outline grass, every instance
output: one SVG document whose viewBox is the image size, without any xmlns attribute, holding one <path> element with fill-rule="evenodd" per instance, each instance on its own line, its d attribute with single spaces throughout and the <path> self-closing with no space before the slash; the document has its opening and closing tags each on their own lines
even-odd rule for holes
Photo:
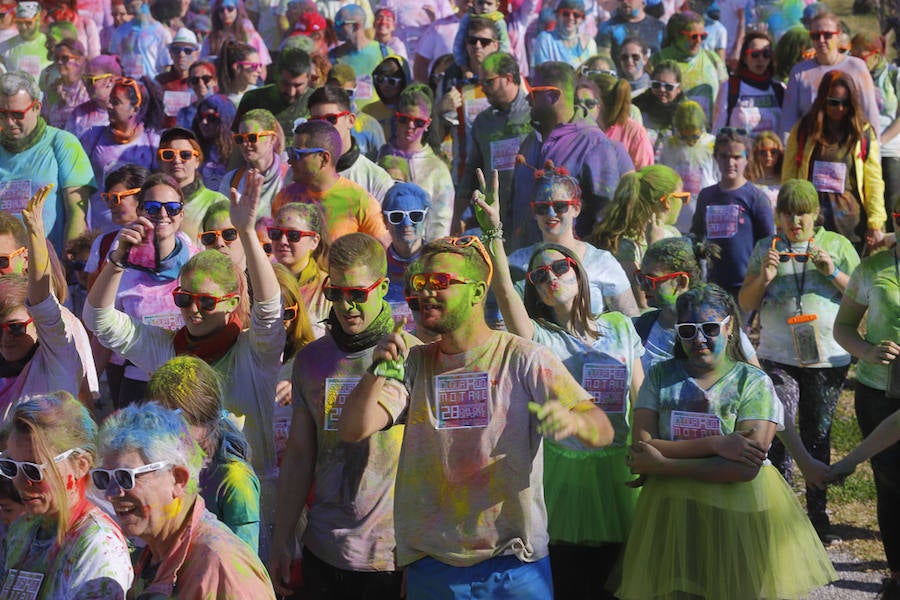
<svg viewBox="0 0 900 600">
<path fill-rule="evenodd" d="M 833 485 L 828 488 L 828 509 L 834 533 L 844 539 L 841 550 L 850 553 L 862 561 L 864 570 L 886 570 L 887 566 L 879 532 L 876 513 L 876 495 L 872 471 L 869 463 L 865 462 L 858 467 L 854 474 L 847 478 L 842 485 Z M 836 410 L 832 428 L 832 462 L 839 460 L 861 442 L 862 436 L 856 421 L 853 405 L 853 368 L 848 383 L 842 393 Z M 805 503 L 803 475 L 795 467 L 794 490 L 801 503 Z"/>
</svg>

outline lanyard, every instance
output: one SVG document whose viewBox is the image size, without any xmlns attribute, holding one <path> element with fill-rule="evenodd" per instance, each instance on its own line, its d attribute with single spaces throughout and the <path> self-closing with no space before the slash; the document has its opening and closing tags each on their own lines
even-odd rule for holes
<svg viewBox="0 0 900 600">
<path fill-rule="evenodd" d="M 807 242 L 806 253 L 806 261 L 802 262 L 802 268 L 799 278 L 796 272 L 796 266 L 795 264 L 792 273 L 793 278 L 797 291 L 797 295 L 795 300 L 797 315 L 803 314 L 802 305 L 802 297 L 805 286 L 806 268 L 810 258 L 810 247 L 812 239 L 811 237 Z M 793 253 L 793 247 L 788 240 L 789 248 Z M 792 260 L 795 257 L 791 256 Z"/>
</svg>

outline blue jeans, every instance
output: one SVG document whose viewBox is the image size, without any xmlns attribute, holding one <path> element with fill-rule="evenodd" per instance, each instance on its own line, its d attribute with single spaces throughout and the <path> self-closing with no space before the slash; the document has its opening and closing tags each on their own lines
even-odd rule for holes
<svg viewBox="0 0 900 600">
<path fill-rule="evenodd" d="M 553 590 L 550 561 L 548 556 L 532 563 L 522 562 L 512 554 L 493 558 L 468 567 L 456 567 L 444 564 L 430 557 L 418 560 L 407 567 L 407 600 L 553 600 Z"/>
</svg>

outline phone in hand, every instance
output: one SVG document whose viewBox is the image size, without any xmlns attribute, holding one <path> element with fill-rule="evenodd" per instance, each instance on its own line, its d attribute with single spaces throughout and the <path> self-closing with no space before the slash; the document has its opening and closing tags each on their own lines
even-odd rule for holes
<svg viewBox="0 0 900 600">
<path fill-rule="evenodd" d="M 131 248 L 127 258 L 127 262 L 130 267 L 152 272 L 158 272 L 160 266 L 159 247 L 156 235 L 155 228 L 145 226 L 145 232 L 141 243 Z"/>
</svg>

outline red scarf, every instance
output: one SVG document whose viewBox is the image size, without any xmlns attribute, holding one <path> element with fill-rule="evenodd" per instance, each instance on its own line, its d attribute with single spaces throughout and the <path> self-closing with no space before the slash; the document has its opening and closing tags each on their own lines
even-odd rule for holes
<svg viewBox="0 0 900 600">
<path fill-rule="evenodd" d="M 211 365 L 225 355 L 235 343 L 242 330 L 242 324 L 236 313 L 232 313 L 228 323 L 221 329 L 202 338 L 195 338 L 188 333 L 186 326 L 181 328 L 176 334 L 173 341 L 176 355 L 194 355 Z"/>
</svg>

